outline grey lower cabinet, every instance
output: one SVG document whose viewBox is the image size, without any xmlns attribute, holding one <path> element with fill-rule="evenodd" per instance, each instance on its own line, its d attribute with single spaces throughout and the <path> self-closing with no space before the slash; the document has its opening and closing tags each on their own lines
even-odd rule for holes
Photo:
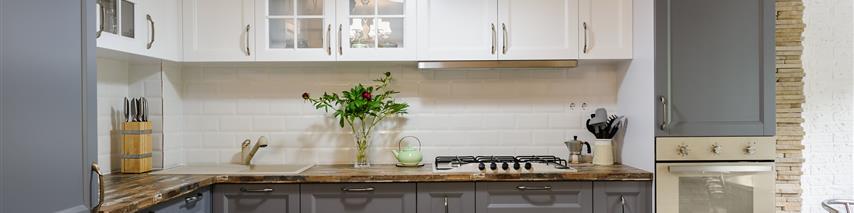
<svg viewBox="0 0 854 213">
<path fill-rule="evenodd" d="M 471 182 L 460 182 L 458 183 L 418 183 L 417 188 L 417 207 L 418 213 L 471 213 L 475 212 L 475 183 Z"/>
<path fill-rule="evenodd" d="M 340 213 L 344 212 L 349 213 L 416 213 L 416 183 L 366 183 L 364 184 L 301 184 L 301 213 Z"/>
<path fill-rule="evenodd" d="M 676 137 L 773 136 L 775 132 L 775 0 L 655 0 L 655 68 L 656 136 L 672 136 Z"/>
<path fill-rule="evenodd" d="M 176 198 L 154 207 L 147 210 L 143 210 L 142 212 L 155 213 L 210 213 L 212 205 L 212 197 L 209 189 L 206 188 L 190 194 Z"/>
<path fill-rule="evenodd" d="M 213 213 L 298 213 L 300 210 L 300 184 L 226 184 L 224 185 L 215 185 L 213 192 L 213 199 L 214 203 L 213 208 Z"/>
<path fill-rule="evenodd" d="M 651 186 L 651 182 L 629 181 L 613 181 L 611 182 L 594 182 L 593 198 L 594 212 L 597 213 L 652 213 L 651 202 L 652 204 Z"/>
<path fill-rule="evenodd" d="M 589 213 L 593 212 L 593 182 L 478 182 L 476 185 L 476 200 L 475 204 L 477 213 L 513 213 L 526 212 L 549 213 Z"/>
</svg>

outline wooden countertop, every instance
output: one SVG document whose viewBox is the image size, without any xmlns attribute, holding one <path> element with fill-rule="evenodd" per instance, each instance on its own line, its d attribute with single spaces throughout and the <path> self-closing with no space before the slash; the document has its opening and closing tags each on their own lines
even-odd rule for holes
<svg viewBox="0 0 854 213">
<path fill-rule="evenodd" d="M 214 184 L 245 183 L 353 183 L 376 182 L 470 182 L 521 181 L 650 181 L 654 178 L 652 173 L 624 165 L 603 166 L 583 165 L 572 165 L 578 172 L 556 173 L 499 174 L 443 173 L 433 172 L 431 164 L 418 168 L 400 168 L 393 165 L 374 165 L 368 169 L 355 169 L 350 165 L 317 165 L 297 175 L 277 176 L 243 176 L 211 175 L 163 175 L 141 174 L 136 175 L 124 174 L 106 175 L 105 180 L 105 201 L 98 211 L 107 213 L 120 212 L 135 212 L 189 193 Z"/>
</svg>

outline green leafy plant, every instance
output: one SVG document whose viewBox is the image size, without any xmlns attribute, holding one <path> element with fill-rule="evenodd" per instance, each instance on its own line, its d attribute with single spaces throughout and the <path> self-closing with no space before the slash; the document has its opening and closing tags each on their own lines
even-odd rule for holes
<svg viewBox="0 0 854 213">
<path fill-rule="evenodd" d="M 366 151 L 370 135 L 376 126 L 383 120 L 391 116 L 406 114 L 409 105 L 405 103 L 395 101 L 392 95 L 400 93 L 389 88 L 389 84 L 392 80 L 391 73 L 386 72 L 382 78 L 373 81 L 379 84 L 371 86 L 367 86 L 359 84 L 347 91 L 342 91 L 341 94 L 324 92 L 322 96 L 314 98 L 308 93 L 303 93 L 302 98 L 307 101 L 312 103 L 316 109 L 328 112 L 333 111 L 333 116 L 337 118 L 339 126 L 342 128 L 349 126 L 353 132 L 356 139 L 356 143 L 359 150 L 357 154 L 357 164 L 362 160 L 366 161 Z"/>
</svg>

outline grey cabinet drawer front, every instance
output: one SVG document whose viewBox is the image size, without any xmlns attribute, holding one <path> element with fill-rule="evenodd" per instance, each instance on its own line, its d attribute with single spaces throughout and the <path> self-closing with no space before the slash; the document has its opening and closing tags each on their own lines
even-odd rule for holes
<svg viewBox="0 0 854 213">
<path fill-rule="evenodd" d="M 214 213 L 295 213 L 299 212 L 299 184 L 228 184 L 226 185 L 217 185 L 214 189 Z M 268 192 L 261 192 L 266 189 L 272 190 Z"/>
<path fill-rule="evenodd" d="M 475 183 L 471 182 L 466 182 L 464 183 L 420 183 L 417 185 L 418 191 L 417 197 L 418 213 L 475 213 Z M 447 208 L 444 204 L 447 199 Z"/>
<path fill-rule="evenodd" d="M 594 193 L 593 197 L 594 203 L 594 209 L 596 213 L 652 213 L 651 204 L 651 182 L 614 182 L 598 182 L 594 183 Z"/>
<path fill-rule="evenodd" d="M 527 211 L 541 213 L 589 213 L 593 211 L 592 192 L 592 182 L 485 182 L 476 184 L 476 211 L 479 213 L 515 213 Z M 520 186 L 529 188 L 529 190 L 519 190 Z M 550 188 L 547 190 L 539 190 L 545 187 Z"/>
<path fill-rule="evenodd" d="M 303 184 L 301 187 L 301 213 L 335 213 L 339 212 L 356 213 L 416 213 L 416 184 L 412 183 L 372 183 L 368 184 Z"/>
</svg>

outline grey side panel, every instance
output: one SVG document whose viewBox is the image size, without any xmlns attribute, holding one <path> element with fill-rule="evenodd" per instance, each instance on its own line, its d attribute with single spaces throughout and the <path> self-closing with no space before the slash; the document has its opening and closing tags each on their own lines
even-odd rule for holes
<svg viewBox="0 0 854 213">
<path fill-rule="evenodd" d="M 336 212 L 359 213 L 416 213 L 416 185 L 413 183 L 385 183 L 369 184 L 365 184 L 303 184 L 301 187 L 302 192 L 301 197 L 301 213 L 331 213 Z M 373 188 L 373 191 L 359 192 L 346 192 L 341 189 L 348 188 Z"/>
<path fill-rule="evenodd" d="M 658 136 L 758 136 L 773 135 L 775 126 L 774 117 L 774 17 L 773 0 L 720 0 L 716 1 L 696 0 L 681 0 L 677 1 L 659 0 L 657 4 L 657 52 L 656 57 L 657 93 L 669 98 L 671 120 L 666 133 L 658 131 Z"/>
<path fill-rule="evenodd" d="M 0 145 L 0 169 L 2 176 L 0 183 L 0 212 L 75 212 L 86 211 L 89 206 L 89 165 L 95 159 L 96 145 L 95 110 L 94 21 L 94 0 L 5 0 L 0 2 Z"/>
<path fill-rule="evenodd" d="M 549 213 L 589 213 L 593 211 L 592 190 L 592 182 L 480 182 L 476 184 L 476 212 L 481 213 L 513 213 L 526 212 Z M 533 188 L 544 187 L 550 187 L 550 190 L 533 190 L 525 191 L 516 189 L 520 186 L 524 186 Z"/>
<path fill-rule="evenodd" d="M 298 213 L 300 207 L 299 196 L 300 190 L 298 184 L 227 184 L 223 185 L 216 185 L 214 188 L 213 213 Z M 272 189 L 272 192 L 245 192 L 241 189 L 251 190 Z"/>
<path fill-rule="evenodd" d="M 417 213 L 475 213 L 475 182 L 461 182 L 459 183 L 418 183 L 417 188 Z"/>
<path fill-rule="evenodd" d="M 651 182 L 639 182 L 629 181 L 621 182 L 595 182 L 593 196 L 595 213 L 652 213 L 651 202 L 652 204 Z"/>
</svg>

